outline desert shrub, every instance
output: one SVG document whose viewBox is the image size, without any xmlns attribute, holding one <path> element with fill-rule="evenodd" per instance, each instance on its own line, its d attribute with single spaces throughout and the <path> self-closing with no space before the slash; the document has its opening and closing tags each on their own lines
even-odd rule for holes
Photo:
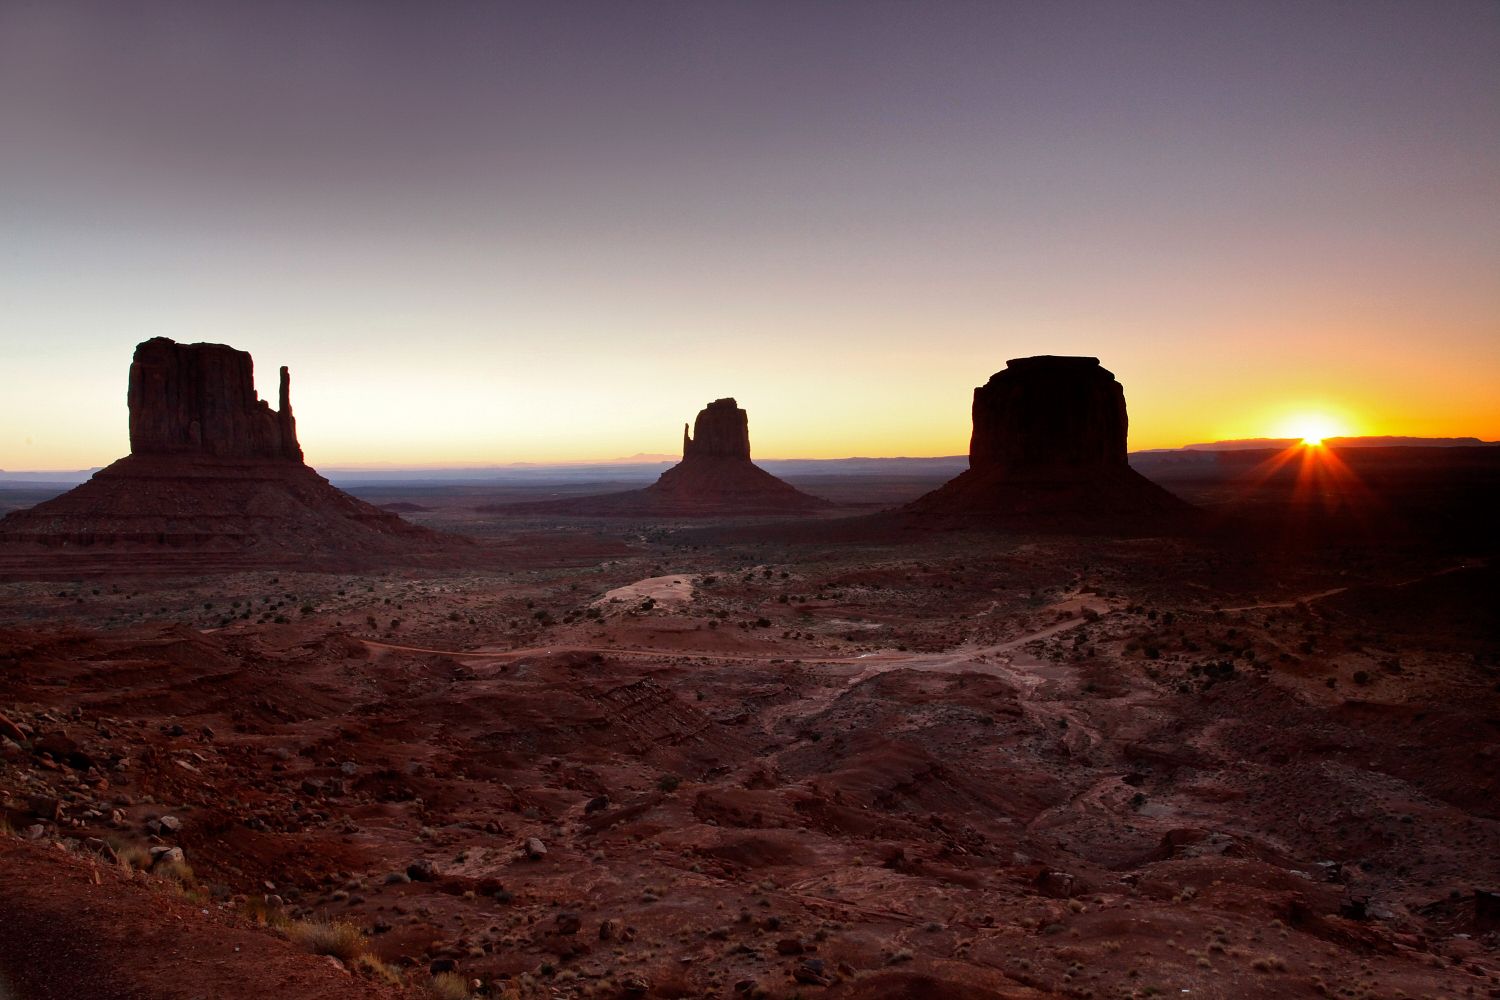
<svg viewBox="0 0 1500 1000">
<path fill-rule="evenodd" d="M 152 859 L 149 849 L 141 844 L 112 844 L 117 859 L 121 866 L 129 870 L 145 871 L 151 867 Z"/>
<path fill-rule="evenodd" d="M 292 939 L 315 954 L 333 956 L 348 965 L 365 952 L 366 943 L 363 931 L 355 925 L 340 921 L 300 921 L 290 926 L 289 933 Z"/>
<path fill-rule="evenodd" d="M 371 955 L 365 954 L 359 956 L 355 961 L 354 966 L 357 971 L 373 979 L 398 987 L 405 985 L 400 973 L 393 967 Z"/>
<path fill-rule="evenodd" d="M 241 913 L 249 920 L 261 926 L 277 928 L 288 928 L 293 922 L 282 907 L 269 905 L 263 897 L 255 896 L 247 898 L 241 907 Z"/>
<path fill-rule="evenodd" d="M 462 975 L 451 972 L 442 972 L 433 977 L 428 986 L 429 991 L 440 1000 L 466 1000 L 470 995 L 469 985 Z"/>
</svg>

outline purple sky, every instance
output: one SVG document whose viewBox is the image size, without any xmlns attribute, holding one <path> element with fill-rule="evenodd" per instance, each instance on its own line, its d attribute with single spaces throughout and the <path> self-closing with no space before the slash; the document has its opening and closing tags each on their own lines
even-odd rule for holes
<svg viewBox="0 0 1500 1000">
<path fill-rule="evenodd" d="M 124 452 L 123 381 L 133 343 L 152 335 L 232 343 L 257 355 L 264 392 L 277 365 L 289 364 L 307 454 L 328 464 L 572 459 L 674 450 L 682 423 L 709 399 L 734 394 L 749 411 L 757 455 L 950 454 L 965 450 L 969 391 L 1011 357 L 1037 353 L 1095 353 L 1123 380 L 1132 409 L 1132 448 L 1283 432 L 1287 421 L 1317 412 L 1356 432 L 1500 435 L 1500 4 L 1489 2 L 1003 3 L 81 4 L 0 0 L 0 350 L 11 379 L 0 399 L 0 469 L 101 465 Z"/>
</svg>

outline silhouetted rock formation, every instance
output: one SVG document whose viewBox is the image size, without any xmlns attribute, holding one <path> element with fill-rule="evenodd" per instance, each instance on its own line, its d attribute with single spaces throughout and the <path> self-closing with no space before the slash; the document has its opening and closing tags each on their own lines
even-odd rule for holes
<svg viewBox="0 0 1500 1000">
<path fill-rule="evenodd" d="M 1054 522 L 1061 526 L 1093 520 L 1119 519 L 1123 525 L 1141 519 L 1188 515 L 1193 508 L 1132 470 L 1127 463 L 1126 440 L 1128 423 L 1123 388 L 1096 358 L 1042 356 L 1012 360 L 974 392 L 969 470 L 902 509 L 918 515 L 986 516 L 1005 521 Z"/>
<path fill-rule="evenodd" d="M 972 410 L 970 469 L 982 472 L 1002 472 L 1011 477 L 1045 477 L 1090 476 L 1099 471 L 1126 467 L 1127 414 L 1122 387 L 1096 358 L 1042 356 L 1011 360 L 983 386 L 975 389 Z"/>
<path fill-rule="evenodd" d="M 551 514 L 590 516 L 726 516 L 742 514 L 791 514 L 811 512 L 832 506 L 831 502 L 802 492 L 751 462 L 747 414 L 732 397 L 714 401 L 698 413 L 690 435 L 685 424 L 682 461 L 663 473 L 656 483 L 645 489 L 563 500 L 480 507 L 485 512 Z"/>
<path fill-rule="evenodd" d="M 269 566 L 344 568 L 397 560 L 431 561 L 469 548 L 469 541 L 422 528 L 340 491 L 304 463 L 289 400 L 289 371 L 280 369 L 280 408 L 273 410 L 255 394 L 251 356 L 227 346 L 211 344 L 182 345 L 157 337 L 138 346 L 131 366 L 128 397 L 132 452 L 68 493 L 0 519 L 0 576 L 45 576 L 50 573 L 206 571 Z"/>
<path fill-rule="evenodd" d="M 747 412 L 738 406 L 733 398 L 722 398 L 711 403 L 699 412 L 693 425 L 693 434 L 689 436 L 688 425 L 684 424 L 683 460 L 706 458 L 720 458 L 750 461 L 750 450 Z"/>
<path fill-rule="evenodd" d="M 302 459 L 289 398 L 289 372 L 285 366 L 280 369 L 279 409 L 273 411 L 268 403 L 259 399 L 254 387 L 252 358 L 248 353 L 223 345 L 202 343 L 186 345 L 158 337 L 138 345 L 130 369 L 128 397 L 131 455 L 164 454 L 200 454 L 226 458 Z"/>
</svg>

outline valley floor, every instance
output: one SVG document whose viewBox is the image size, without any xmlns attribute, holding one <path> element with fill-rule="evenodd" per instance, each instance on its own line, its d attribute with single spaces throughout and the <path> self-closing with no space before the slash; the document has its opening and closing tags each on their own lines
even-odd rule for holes
<svg viewBox="0 0 1500 1000">
<path fill-rule="evenodd" d="M 1497 572 L 1483 559 L 1339 547 L 1293 555 L 1180 539 L 1091 540 L 938 534 L 913 543 L 783 544 L 670 533 L 624 537 L 620 556 L 579 567 L 524 559 L 509 569 L 350 574 L 246 573 L 207 579 L 0 584 L 0 913 L 0 972 L 19 998 L 478 995 L 532 997 L 1500 997 L 1500 915 L 1500 676 Z"/>
</svg>

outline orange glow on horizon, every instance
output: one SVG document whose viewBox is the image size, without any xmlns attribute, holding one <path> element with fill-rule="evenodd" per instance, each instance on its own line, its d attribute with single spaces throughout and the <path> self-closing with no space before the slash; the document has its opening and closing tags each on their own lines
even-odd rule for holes
<svg viewBox="0 0 1500 1000">
<path fill-rule="evenodd" d="M 1347 423 L 1339 419 L 1320 412 L 1299 412 L 1285 420 L 1280 426 L 1281 432 L 1278 436 L 1300 439 L 1303 444 L 1312 447 L 1320 447 L 1327 438 L 1351 436 Z"/>
</svg>

